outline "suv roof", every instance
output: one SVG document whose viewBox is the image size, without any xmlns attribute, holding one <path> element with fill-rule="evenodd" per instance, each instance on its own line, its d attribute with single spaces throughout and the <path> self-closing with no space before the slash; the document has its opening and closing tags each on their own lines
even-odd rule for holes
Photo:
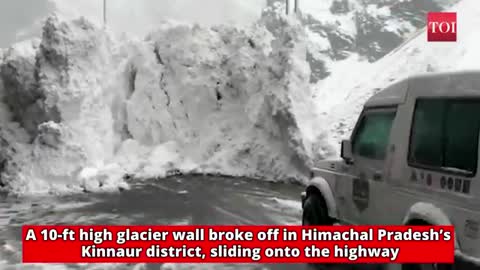
<svg viewBox="0 0 480 270">
<path fill-rule="evenodd" d="M 460 71 L 458 72 L 429 73 L 410 77 L 397 82 L 387 87 L 383 90 L 373 96 L 366 102 L 365 107 L 373 107 L 395 105 L 400 104 L 404 102 L 408 93 L 417 89 L 429 89 L 432 91 L 432 95 L 442 96 L 447 91 L 451 93 L 453 91 L 458 92 L 460 97 L 462 95 L 461 91 L 469 90 L 480 91 L 480 71 Z"/>
</svg>

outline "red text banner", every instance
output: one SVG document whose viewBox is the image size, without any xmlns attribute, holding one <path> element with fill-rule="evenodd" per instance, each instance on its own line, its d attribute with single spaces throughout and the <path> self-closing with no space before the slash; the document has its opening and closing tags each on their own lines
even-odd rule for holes
<svg viewBox="0 0 480 270">
<path fill-rule="evenodd" d="M 23 226 L 22 232 L 23 244 L 23 263 L 30 263 L 350 263 L 354 264 L 365 263 L 454 263 L 454 228 L 450 226 L 350 226 L 309 227 L 299 226 Z"/>
</svg>

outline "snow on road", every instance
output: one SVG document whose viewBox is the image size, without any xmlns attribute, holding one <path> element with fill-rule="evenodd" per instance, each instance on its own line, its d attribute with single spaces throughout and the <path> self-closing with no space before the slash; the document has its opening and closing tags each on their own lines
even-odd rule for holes
<svg viewBox="0 0 480 270">
<path fill-rule="evenodd" d="M 26 224 L 86 224 L 137 225 L 141 224 L 182 225 L 200 224 L 211 225 L 224 224 L 265 225 L 272 224 L 297 225 L 301 223 L 301 211 L 299 195 L 303 187 L 291 184 L 267 183 L 241 178 L 207 177 L 195 176 L 197 177 L 176 177 L 159 180 L 150 180 L 132 185 L 132 189 L 119 193 L 78 194 L 59 197 L 30 197 L 19 199 L 7 197 L 0 204 L 0 269 L 11 270 L 52 270 L 64 270 L 68 269 L 85 270 L 109 269 L 114 270 L 132 269 L 141 270 L 222 270 L 226 269 L 237 270 L 314 270 L 319 268 L 312 269 L 300 264 L 277 265 L 245 264 L 157 264 L 113 265 L 106 264 L 54 265 L 21 265 L 21 225 Z M 379 266 L 366 266 L 330 265 L 325 270 L 380 270 Z"/>
<path fill-rule="evenodd" d="M 198 224 L 300 224 L 301 211 L 296 203 L 302 188 L 300 186 L 284 184 L 272 184 L 242 179 L 215 177 L 199 177 L 177 177 L 160 180 L 150 180 L 132 185 L 131 189 L 123 192 L 103 194 L 83 194 L 55 197 L 29 197 L 18 199 L 7 197 L 0 202 L 0 261 L 0 269 L 37 269 L 30 266 L 20 264 L 21 256 L 20 230 L 23 224 L 110 224 L 114 225 L 143 224 L 183 225 Z M 106 269 L 95 265 L 84 265 L 75 269 Z M 220 266 L 215 269 L 245 269 L 240 266 Z M 135 269 L 160 269 L 160 264 L 155 267 L 138 265 Z M 117 265 L 107 269 L 132 269 L 125 266 Z M 38 266 L 38 269 L 54 269 L 49 266 Z M 68 267 L 56 265 L 57 269 L 68 269 Z M 181 269 L 188 269 L 189 265 L 180 265 Z M 194 270 L 204 266 L 192 265 Z"/>
</svg>

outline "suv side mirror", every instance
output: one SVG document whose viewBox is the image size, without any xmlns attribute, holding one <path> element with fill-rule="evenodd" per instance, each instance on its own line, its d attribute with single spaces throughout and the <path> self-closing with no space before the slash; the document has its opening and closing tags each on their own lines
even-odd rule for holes
<svg viewBox="0 0 480 270">
<path fill-rule="evenodd" d="M 341 144 L 341 157 L 346 163 L 350 165 L 353 164 L 353 160 L 352 145 L 350 140 L 343 140 Z"/>
</svg>

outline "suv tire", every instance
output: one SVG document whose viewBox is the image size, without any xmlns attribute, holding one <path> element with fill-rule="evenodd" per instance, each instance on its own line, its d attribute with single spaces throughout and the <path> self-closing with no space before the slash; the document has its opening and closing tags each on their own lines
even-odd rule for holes
<svg viewBox="0 0 480 270">
<path fill-rule="evenodd" d="M 303 209 L 302 222 L 302 226 L 327 226 L 333 224 L 329 216 L 325 201 L 321 195 L 314 193 L 308 195 L 307 199 L 305 201 Z"/>
</svg>

